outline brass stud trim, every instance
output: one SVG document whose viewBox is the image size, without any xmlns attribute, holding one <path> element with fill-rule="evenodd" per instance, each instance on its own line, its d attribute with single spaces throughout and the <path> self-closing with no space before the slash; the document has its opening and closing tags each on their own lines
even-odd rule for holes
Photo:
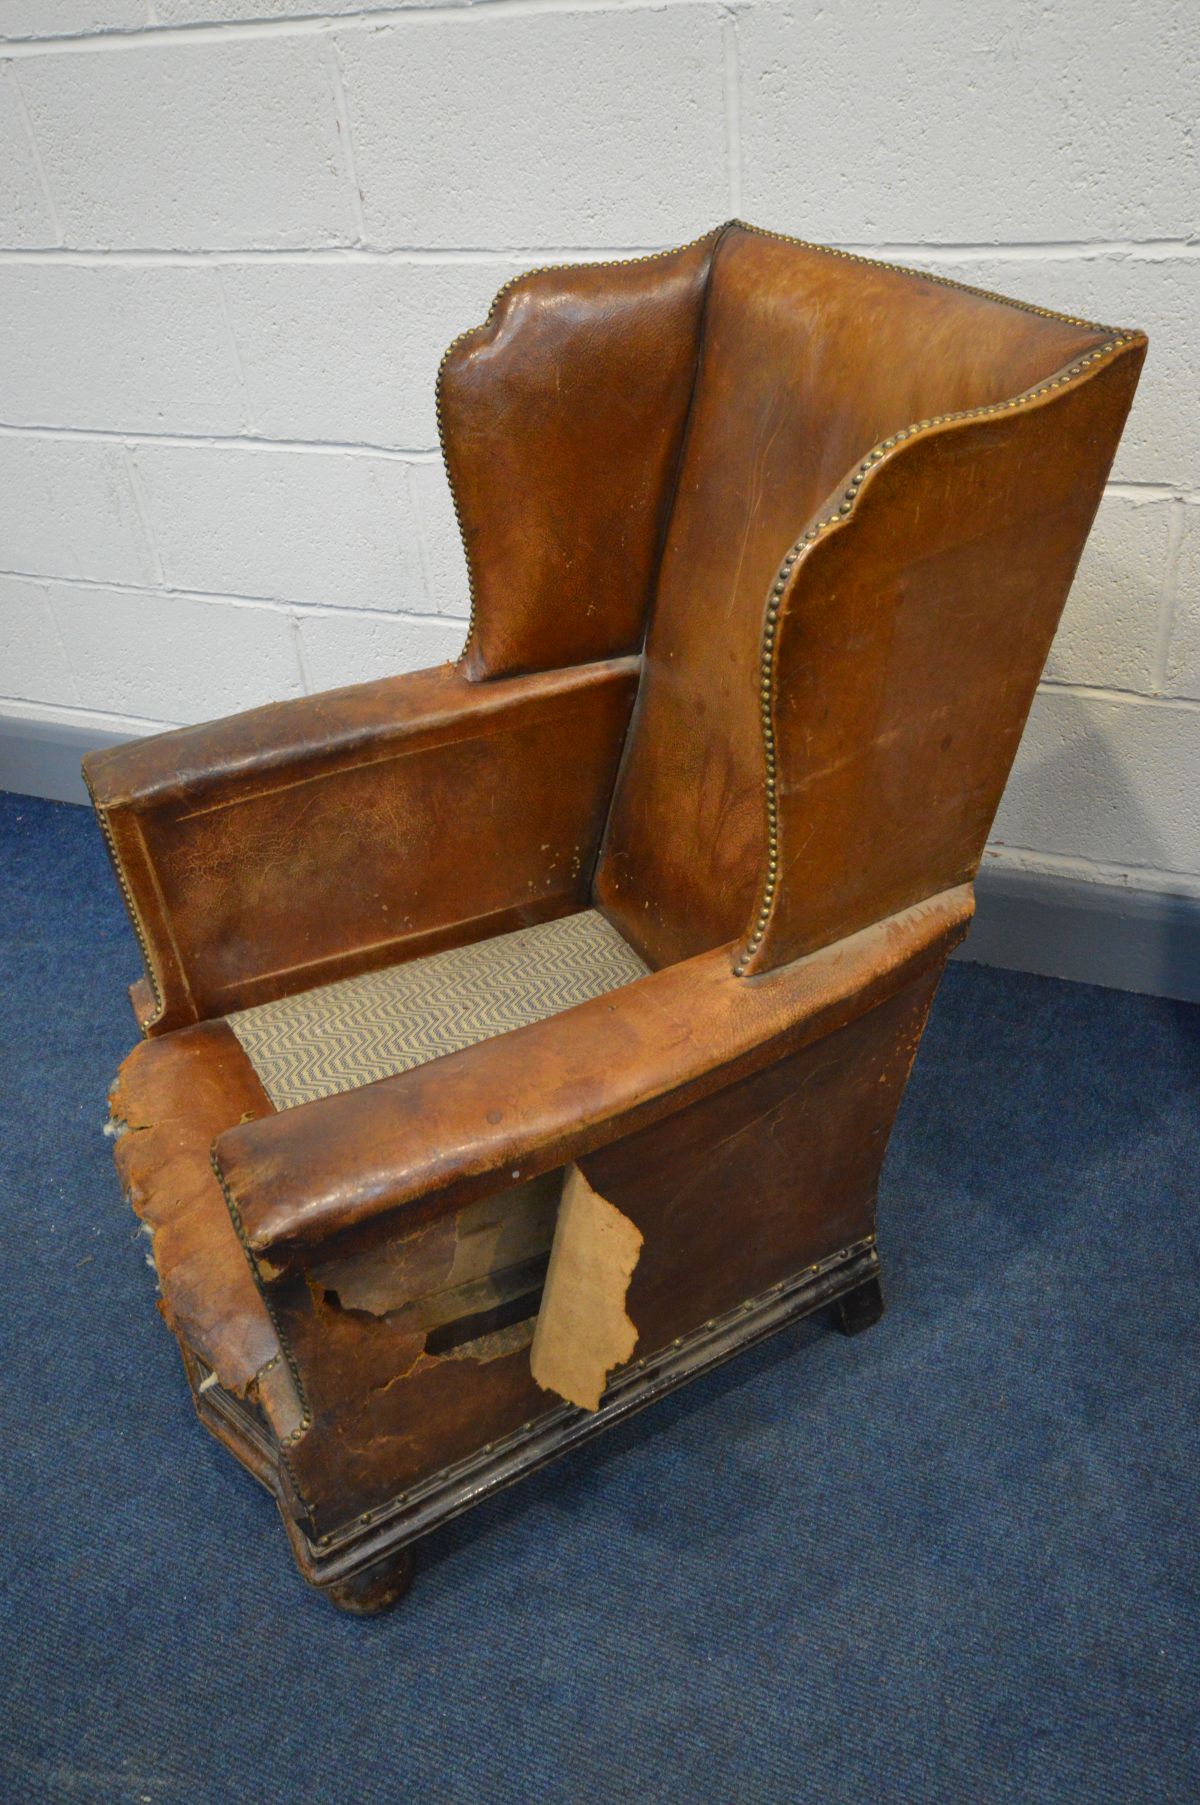
<svg viewBox="0 0 1200 1805">
<path fill-rule="evenodd" d="M 1027 313 L 1073 325 L 1107 331 L 1111 329 L 1100 326 L 1095 322 L 1029 303 L 944 276 L 886 260 L 821 244 L 736 219 L 728 222 L 754 235 L 771 239 L 834 258 L 915 277 L 939 286 L 988 299 Z"/>
<path fill-rule="evenodd" d="M 161 982 L 151 950 L 150 938 L 140 913 L 118 849 L 107 808 L 98 803 L 92 786 L 85 770 L 84 781 L 109 852 L 110 858 L 140 950 L 147 979 L 155 1005 L 153 1013 L 139 1024 L 144 1036 L 160 1021 L 165 1011 L 165 1001 Z"/>
<path fill-rule="evenodd" d="M 440 361 L 435 384 L 435 413 L 439 445 L 466 564 L 468 580 L 469 614 L 463 657 L 471 650 L 477 630 L 477 592 L 475 575 L 463 525 L 462 510 L 447 451 L 442 399 L 445 375 L 452 355 L 468 340 L 488 331 L 504 298 L 519 284 L 549 273 L 630 267 L 661 260 L 718 238 L 725 227 L 717 227 L 681 245 L 629 258 L 604 259 L 593 262 L 562 262 L 530 267 L 511 278 L 498 289 L 484 321 L 461 332 L 449 343 Z M 960 292 L 976 295 L 1026 313 L 1082 327 L 1094 327 L 1096 323 L 1022 301 L 933 273 L 824 245 L 734 219 L 726 224 L 760 236 L 827 256 L 911 276 Z M 891 449 L 898 439 L 883 440 L 883 449 Z M 953 416 L 943 415 L 926 424 L 938 424 Z"/>
</svg>

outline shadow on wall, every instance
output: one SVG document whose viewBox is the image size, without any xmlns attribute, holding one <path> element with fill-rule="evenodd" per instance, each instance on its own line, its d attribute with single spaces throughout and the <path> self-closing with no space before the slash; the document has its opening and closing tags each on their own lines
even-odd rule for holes
<svg viewBox="0 0 1200 1805">
<path fill-rule="evenodd" d="M 1142 888 L 1112 877 L 1113 851 L 1119 847 L 1122 870 L 1152 873 L 1155 886 L 1171 883 L 1160 874 L 1179 868 L 1181 836 L 1196 832 L 1194 793 L 1199 782 L 1188 758 L 1186 716 L 1150 702 L 1078 695 L 1051 685 L 1040 692 L 996 821 L 992 843 L 1001 854 L 986 855 L 979 877 L 977 919 L 960 956 L 971 961 L 1200 1002 L 1200 896 L 1187 893 L 1185 877 L 1173 888 Z M 1040 856 L 1078 865 L 1078 869 L 1053 873 L 1031 867 Z"/>
</svg>

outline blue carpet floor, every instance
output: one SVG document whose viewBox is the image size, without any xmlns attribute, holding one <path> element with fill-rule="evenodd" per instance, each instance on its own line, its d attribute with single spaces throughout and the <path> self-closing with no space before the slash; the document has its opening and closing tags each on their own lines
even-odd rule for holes
<svg viewBox="0 0 1200 1805">
<path fill-rule="evenodd" d="M 271 1502 L 198 1427 L 101 1129 L 109 1077 L 134 1036 L 122 986 L 139 968 L 97 831 L 83 809 L 0 797 L 3 1045 L 0 1234 L 3 1671 L 0 1677 L 0 1793 L 5 1801 L 490 1805 L 821 1801 L 821 1805 L 1200 1800 L 1200 1581 L 1198 1577 L 1200 1012 L 1182 1005 L 962 965 L 948 972 L 893 1141 L 880 1208 L 889 1315 L 853 1342 L 814 1318 L 432 1538 L 409 1601 L 387 1618 L 341 1617 L 296 1578 Z"/>
</svg>

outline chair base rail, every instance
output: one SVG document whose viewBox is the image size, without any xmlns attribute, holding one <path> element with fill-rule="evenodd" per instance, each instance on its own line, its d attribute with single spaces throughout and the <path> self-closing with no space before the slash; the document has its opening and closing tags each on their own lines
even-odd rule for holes
<svg viewBox="0 0 1200 1805">
<path fill-rule="evenodd" d="M 513 1433 L 444 1468 L 317 1543 L 295 1518 L 295 1504 L 277 1442 L 257 1411 L 215 1384 L 208 1369 L 185 1344 L 181 1345 L 197 1412 L 205 1427 L 275 1496 L 301 1574 L 342 1607 L 359 1613 L 385 1608 L 403 1594 L 411 1576 L 410 1545 L 454 1517 L 603 1432 L 681 1386 L 826 1305 L 837 1303 L 843 1326 L 867 1327 L 881 1314 L 880 1262 L 873 1238 L 857 1242 L 615 1374 L 594 1414 L 563 1403 Z"/>
</svg>

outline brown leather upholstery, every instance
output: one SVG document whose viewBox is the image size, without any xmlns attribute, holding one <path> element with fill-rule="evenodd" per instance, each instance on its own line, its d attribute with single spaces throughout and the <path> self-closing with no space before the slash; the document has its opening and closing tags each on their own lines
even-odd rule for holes
<svg viewBox="0 0 1200 1805">
<path fill-rule="evenodd" d="M 470 562 L 474 615 L 461 665 L 269 708 L 92 757 L 86 770 L 146 959 L 134 1003 L 147 1036 L 120 1077 L 118 1165 L 154 1236 L 167 1318 L 181 1340 L 203 1419 L 276 1492 L 301 1569 L 353 1609 L 395 1595 L 404 1547 L 429 1526 L 823 1299 L 854 1294 L 853 1323 L 878 1309 L 873 1200 L 888 1135 L 942 966 L 970 922 L 972 879 L 1136 383 L 1146 340 L 734 224 L 657 258 L 528 274 L 446 356 L 438 383 L 444 450 Z M 301 993 L 315 1044 L 353 1045 L 353 1019 L 324 1036 L 319 1015 L 382 987 L 335 982 L 443 951 L 421 983 L 447 984 L 440 1021 L 473 1007 L 468 946 L 597 907 L 626 942 L 615 989 L 544 973 L 540 998 L 511 997 L 512 1031 L 447 1029 L 459 1051 L 399 1060 L 380 1081 L 345 1089 L 354 1058 L 280 1112 L 223 1017 Z M 564 1173 L 572 1201 L 547 1245 Z M 420 996 L 422 985 L 387 983 L 387 997 Z"/>
<path fill-rule="evenodd" d="M 598 898 L 645 958 L 660 965 L 743 935 L 762 889 L 769 841 L 761 700 L 765 603 L 786 553 L 816 516 L 834 514 L 863 457 L 913 422 L 1004 402 L 1105 342 L 1105 333 L 932 281 L 731 226 L 714 253 L 695 398 L 645 654 L 646 667 L 598 872 Z M 1038 447 L 1054 447 L 1063 398 L 975 426 L 973 446 L 1005 441 L 1025 484 L 1015 495 L 1008 465 L 980 483 L 981 464 L 959 449 L 964 426 L 945 421 L 924 431 L 938 442 L 936 492 L 918 517 L 924 539 L 998 530 L 976 519 L 981 505 L 1006 522 L 1019 513 L 1045 546 L 978 546 L 969 566 L 981 593 L 955 591 L 956 627 L 964 640 L 984 650 L 998 622 L 1012 617 L 1011 596 L 990 582 L 996 560 L 1020 552 L 1022 680 L 1015 685 L 1005 657 L 991 659 L 986 678 L 961 686 L 958 666 L 930 655 L 919 668 L 895 634 L 923 636 L 928 653 L 945 628 L 940 597 L 910 590 L 927 579 L 924 563 L 905 571 L 915 445 L 896 446 L 874 463 L 841 533 L 860 545 L 880 507 L 873 491 L 896 488 L 896 514 L 877 529 L 880 552 L 869 568 L 861 550 L 852 565 L 875 600 L 876 647 L 864 658 L 859 624 L 846 621 L 838 578 L 795 571 L 779 633 L 779 655 L 805 671 L 803 731 L 826 730 L 821 759 L 797 752 L 781 763 L 781 786 L 803 792 L 807 832 L 811 786 L 827 760 L 864 762 L 868 747 L 895 729 L 888 710 L 903 705 L 940 746 L 939 711 L 949 704 L 996 738 L 978 751 L 961 733 L 940 760 L 946 788 L 975 802 L 969 835 L 936 883 L 925 860 L 916 881 L 855 920 L 857 926 L 974 874 L 1032 696 L 1025 672 L 1039 673 L 1094 510 L 1141 358 L 1132 345 L 1120 359 L 1111 402 L 1081 373 L 1084 399 L 1067 432 L 1100 469 L 1060 458 L 1061 487 L 1072 486 L 1075 506 L 1061 512 L 1061 493 L 1043 501 Z M 779 907 L 827 906 L 855 870 L 872 870 L 859 851 L 869 828 L 849 855 L 806 846 L 801 884 Z M 914 813 L 911 760 L 888 752 L 901 814 L 874 837 L 903 836 Z M 814 663 L 811 617 L 830 611 L 834 644 L 819 670 Z M 760 947 L 756 964 L 779 963 L 820 942 L 820 929 L 773 955 Z M 864 805 L 842 782 L 830 807 Z"/>
<path fill-rule="evenodd" d="M 964 885 L 751 985 L 733 975 L 728 947 L 695 957 L 543 1021 L 380 1082 L 227 1130 L 215 1143 L 214 1159 L 251 1247 L 273 1273 L 332 1239 L 399 1210 L 411 1224 L 478 1197 L 508 1176 L 525 1178 L 578 1159 L 600 1145 L 749 1074 L 876 1005 L 931 959 L 941 960 L 967 929 L 973 907 L 970 889 Z"/>
<path fill-rule="evenodd" d="M 700 330 L 713 246 L 721 234 L 711 233 L 690 247 L 630 263 L 539 271 L 502 289 L 486 324 L 464 334 L 449 348 L 439 374 L 438 397 L 443 446 L 471 575 L 473 614 L 462 666 L 473 679 L 552 669 L 638 651 L 655 585 L 696 369 Z"/>
<path fill-rule="evenodd" d="M 215 1370 L 226 1388 L 241 1394 L 281 1349 L 233 1226 L 211 1160 L 211 1145 L 228 1127 L 271 1113 L 272 1107 L 254 1071 L 225 1022 L 214 1021 L 183 1030 L 160 1041 L 140 1044 L 125 1062 L 109 1103 L 116 1132 L 115 1160 L 129 1201 L 150 1232 L 153 1257 L 164 1289 L 160 1308 L 169 1324 Z"/>
<path fill-rule="evenodd" d="M 637 660 L 625 659 L 483 685 L 445 667 L 254 710 L 232 720 L 169 734 L 88 757 L 84 770 L 138 931 L 154 1001 L 139 1017 L 143 1031 L 154 1034 L 390 963 L 568 912 L 584 903 L 638 675 Z"/>
</svg>

